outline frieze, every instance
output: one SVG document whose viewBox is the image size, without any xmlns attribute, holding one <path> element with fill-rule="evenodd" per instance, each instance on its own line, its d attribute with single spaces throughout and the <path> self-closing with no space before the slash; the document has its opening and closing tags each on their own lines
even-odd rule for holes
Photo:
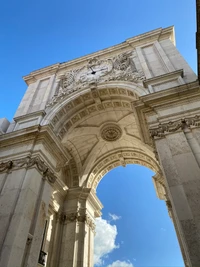
<svg viewBox="0 0 200 267">
<path fill-rule="evenodd" d="M 0 163 L 0 173 L 8 171 L 12 169 L 15 170 L 21 168 L 30 168 L 34 166 L 36 166 L 39 171 L 43 176 L 45 178 L 51 183 L 53 183 L 56 181 L 56 177 L 54 174 L 42 160 L 38 157 L 31 158 L 29 157 L 25 157 L 27 158 L 23 158 Z"/>
<path fill-rule="evenodd" d="M 179 130 L 183 130 L 186 127 L 191 128 L 200 126 L 200 116 L 198 115 L 196 115 L 196 116 L 188 118 L 180 119 L 176 121 L 171 121 L 167 123 L 159 124 L 158 127 L 149 129 L 150 135 L 153 139 L 155 137 L 159 138 L 159 137 L 161 138 L 165 136 L 165 134 L 175 132 Z"/>
<path fill-rule="evenodd" d="M 136 53 L 137 52 L 133 51 L 128 53 L 123 53 L 119 55 L 109 59 L 101 60 L 97 58 L 90 59 L 87 64 L 87 65 L 81 68 L 74 70 L 69 71 L 62 76 L 58 77 L 59 81 L 59 90 L 57 94 L 47 103 L 46 107 L 50 107 L 59 102 L 66 96 L 69 95 L 78 90 L 80 90 L 94 84 L 97 84 L 105 82 L 121 80 L 119 81 L 126 81 L 138 83 L 142 83 L 145 79 L 143 71 L 136 68 L 133 57 L 136 57 Z"/>
<path fill-rule="evenodd" d="M 12 161 L 7 161 L 9 162 L 4 162 L 0 163 L 0 174 L 2 172 L 9 171 L 12 167 Z"/>
<path fill-rule="evenodd" d="M 73 212 L 71 213 L 62 213 L 62 223 L 67 224 L 67 223 L 78 222 L 86 223 L 90 228 L 93 231 L 95 231 L 95 225 L 94 221 L 91 217 L 84 213 L 84 214 L 79 213 L 81 212 Z"/>
</svg>

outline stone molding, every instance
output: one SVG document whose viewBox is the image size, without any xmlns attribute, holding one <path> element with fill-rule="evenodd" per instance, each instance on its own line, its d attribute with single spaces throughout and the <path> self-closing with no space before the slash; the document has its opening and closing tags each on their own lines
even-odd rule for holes
<svg viewBox="0 0 200 267">
<path fill-rule="evenodd" d="M 148 155 L 144 153 L 146 152 L 142 151 L 131 150 L 127 148 L 127 150 L 123 151 L 118 151 L 118 150 L 108 155 L 104 158 L 100 158 L 94 166 L 89 175 L 87 181 L 87 188 L 91 188 L 95 191 L 100 181 L 104 176 L 104 175 L 112 169 L 119 166 L 126 166 L 126 164 L 138 164 L 142 166 L 145 166 L 157 173 L 161 171 L 156 161 L 149 155 Z"/>
<path fill-rule="evenodd" d="M 86 213 L 81 213 L 77 211 L 78 212 L 64 213 L 66 212 L 61 213 L 58 215 L 58 219 L 61 223 L 66 224 L 76 222 L 80 222 L 85 223 L 89 226 L 92 231 L 95 231 L 95 224 L 93 219 Z"/>
<path fill-rule="evenodd" d="M 156 76 L 145 80 L 143 82 L 145 88 L 148 88 L 149 85 L 155 85 L 160 84 L 162 83 L 171 81 L 175 79 L 178 79 L 178 77 L 184 77 L 184 74 L 183 69 L 181 69 L 179 70 L 171 71 L 171 72 L 163 74 L 163 75 Z"/>
<path fill-rule="evenodd" d="M 98 89 L 98 93 L 96 96 L 96 92 L 88 92 L 84 94 L 79 96 L 72 101 L 71 101 L 63 107 L 55 114 L 50 119 L 50 124 L 52 129 L 61 141 L 66 133 L 70 131 L 74 127 L 83 120 L 97 113 L 106 111 L 112 108 L 118 108 L 122 110 L 127 110 L 132 111 L 131 101 L 138 99 L 138 96 L 132 91 L 121 88 L 111 88 L 107 89 Z M 101 103 L 95 102 L 95 98 L 101 97 Z M 92 105 L 89 101 L 93 101 Z M 121 96 L 121 99 L 118 97 Z"/>
<path fill-rule="evenodd" d="M 164 177 L 161 172 L 157 172 L 152 178 L 153 178 L 153 180 L 155 188 L 158 198 L 162 200 L 166 200 L 166 194 L 167 196 L 166 189 L 165 181 Z"/>
<path fill-rule="evenodd" d="M 122 131 L 120 127 L 116 124 L 112 123 L 107 123 L 109 124 L 104 125 L 102 129 L 101 130 L 101 135 L 102 139 L 106 140 L 104 141 L 112 142 L 118 140 L 122 135 Z"/>
<path fill-rule="evenodd" d="M 200 127 L 200 115 L 196 115 L 193 117 L 185 118 L 174 121 L 172 121 L 165 123 L 159 124 L 157 127 L 153 128 L 153 127 L 149 129 L 150 135 L 153 138 L 161 138 L 165 136 L 167 134 L 175 132 L 179 130 L 183 130 L 185 127 L 192 128 L 196 127 Z"/>
<path fill-rule="evenodd" d="M 172 204 L 170 200 L 168 200 L 170 199 L 166 200 L 166 204 L 168 211 L 169 216 L 172 220 Z"/>
<path fill-rule="evenodd" d="M 22 168 L 26 168 L 28 169 L 34 167 L 36 167 L 43 177 L 47 179 L 50 183 L 54 183 L 55 182 L 57 178 L 54 174 L 44 162 L 38 157 L 32 157 L 34 158 L 28 157 L 24 157 L 26 158 L 17 159 L 5 162 L 1 162 L 0 165 L 0 173 L 9 171 L 13 169 L 14 170 Z"/>
</svg>

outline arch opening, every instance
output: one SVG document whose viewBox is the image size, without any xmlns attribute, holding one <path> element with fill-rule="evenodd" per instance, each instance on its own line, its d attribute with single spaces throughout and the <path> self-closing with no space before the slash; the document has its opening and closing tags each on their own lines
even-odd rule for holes
<svg viewBox="0 0 200 267">
<path fill-rule="evenodd" d="M 104 260 L 104 264 L 108 264 L 121 263 L 129 263 L 131 267 L 136 264 L 139 266 L 153 266 L 157 265 L 162 266 L 183 266 L 183 261 L 173 224 L 168 214 L 164 201 L 160 201 L 156 195 L 151 178 L 156 173 L 147 167 L 136 164 L 127 164 L 126 169 L 121 166 L 116 167 L 108 172 L 99 183 L 97 189 L 97 195 L 104 206 L 102 217 L 96 220 L 97 228 L 97 234 L 95 238 L 95 246 L 94 253 L 96 264 L 101 260 Z M 105 248 L 100 255 L 98 248 L 101 246 L 106 247 L 103 236 L 107 237 L 113 230 L 113 239 L 109 242 L 113 244 L 112 249 L 108 247 L 108 252 L 106 255 Z M 114 233 L 114 225 L 116 229 Z M 126 254 L 126 260 L 124 257 Z"/>
</svg>

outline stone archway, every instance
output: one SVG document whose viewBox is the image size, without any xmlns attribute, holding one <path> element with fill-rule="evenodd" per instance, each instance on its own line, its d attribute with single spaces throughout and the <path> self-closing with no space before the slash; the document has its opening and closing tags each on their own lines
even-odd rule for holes
<svg viewBox="0 0 200 267">
<path fill-rule="evenodd" d="M 191 266 L 198 266 L 200 262 L 199 252 L 200 248 L 200 209 L 199 205 L 200 185 L 199 179 L 200 163 L 200 128 L 199 109 L 200 101 L 199 86 L 196 76 L 181 56 L 175 47 L 173 26 L 165 29 L 161 28 L 129 39 L 121 44 L 72 61 L 53 65 L 33 72 L 23 78 L 29 87 L 15 115 L 14 122 L 0 121 L 0 150 L 1 154 L 0 169 L 0 202 L 5 208 L 0 217 L 1 229 L 4 234 L 0 241 L 0 266 L 4 267 L 23 266 L 36 267 L 39 255 L 44 256 L 48 246 L 47 267 L 87 267 L 93 267 L 93 258 L 94 218 L 100 216 L 102 206 L 95 193 L 96 186 L 105 173 L 116 166 L 134 163 L 147 166 L 156 173 L 153 179 L 158 197 L 166 201 L 169 212 L 173 220 L 186 265 Z M 45 231 L 46 219 L 51 229 L 51 237 L 45 244 Z"/>
</svg>

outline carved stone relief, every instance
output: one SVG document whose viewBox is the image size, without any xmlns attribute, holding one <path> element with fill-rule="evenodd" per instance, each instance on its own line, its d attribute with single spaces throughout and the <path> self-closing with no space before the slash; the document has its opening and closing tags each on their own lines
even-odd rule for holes
<svg viewBox="0 0 200 267">
<path fill-rule="evenodd" d="M 127 101 L 123 101 L 107 100 L 108 101 L 104 101 L 100 104 L 96 104 L 86 106 L 80 110 L 79 109 L 76 113 L 72 113 L 71 117 L 70 114 L 67 114 L 70 118 L 65 120 L 64 124 L 61 124 L 61 126 L 58 130 L 57 135 L 58 135 L 60 139 L 62 139 L 72 126 L 83 119 L 90 116 L 93 113 L 97 112 L 111 109 L 111 108 L 120 107 L 120 109 L 129 110 L 131 111 L 132 110 L 131 103 Z M 62 118 L 61 116 L 58 120 L 57 114 L 52 120 L 52 124 L 51 124 L 53 128 L 56 128 L 56 124 L 59 124 L 59 120 L 63 119 Z"/>
<path fill-rule="evenodd" d="M 142 70 L 137 70 L 134 62 L 133 58 L 136 52 L 132 51 L 133 52 L 125 53 L 121 54 L 109 59 L 101 60 L 96 57 L 88 61 L 87 65 L 79 69 L 72 70 L 66 73 L 60 77 L 58 77 L 59 81 L 59 89 L 58 94 L 51 99 L 47 105 L 47 107 L 52 106 L 61 100 L 66 96 L 76 91 L 86 87 L 91 84 L 94 84 L 117 80 L 133 82 L 138 83 L 142 83 L 142 81 L 146 79 Z"/>
<path fill-rule="evenodd" d="M 28 169 L 34 166 L 36 166 L 38 170 L 42 175 L 45 178 L 51 183 L 53 183 L 56 181 L 56 177 L 54 174 L 44 162 L 38 157 L 29 158 L 31 157 L 24 157 L 26 158 L 18 159 L 6 162 L 1 162 L 0 165 L 0 172 L 4 172 L 8 171 L 12 169 L 17 170 L 15 169 L 23 168 L 23 167 Z"/>
<path fill-rule="evenodd" d="M 121 136 L 122 135 L 122 131 L 120 127 L 118 125 L 112 124 L 108 124 L 104 126 L 101 130 L 101 137 L 106 141 L 114 141 L 118 140 Z"/>
<path fill-rule="evenodd" d="M 126 152 L 114 153 L 103 159 L 101 159 L 93 169 L 90 174 L 88 178 L 87 185 L 88 188 L 93 188 L 95 191 L 98 184 L 105 174 L 114 168 L 121 165 L 132 164 L 137 164 L 148 167 L 150 169 L 151 169 L 156 172 L 159 172 L 160 170 L 156 162 L 153 160 L 147 155 L 145 155 L 140 152 L 133 152 L 129 151 L 131 152 Z"/>
<path fill-rule="evenodd" d="M 175 132 L 178 130 L 184 129 L 186 127 L 199 127 L 200 125 L 200 116 L 198 115 L 197 115 L 193 117 L 180 119 L 176 121 L 165 123 L 160 124 L 156 127 L 151 128 L 149 129 L 151 137 L 153 138 L 156 137 L 160 138 L 165 136 L 165 134 L 173 132 Z"/>
<path fill-rule="evenodd" d="M 95 231 L 95 224 L 93 219 L 86 213 L 75 212 L 67 213 L 67 214 L 63 212 L 61 216 L 62 217 L 62 221 L 61 222 L 65 224 L 76 222 L 86 223 L 90 228 L 93 231 Z"/>
</svg>

